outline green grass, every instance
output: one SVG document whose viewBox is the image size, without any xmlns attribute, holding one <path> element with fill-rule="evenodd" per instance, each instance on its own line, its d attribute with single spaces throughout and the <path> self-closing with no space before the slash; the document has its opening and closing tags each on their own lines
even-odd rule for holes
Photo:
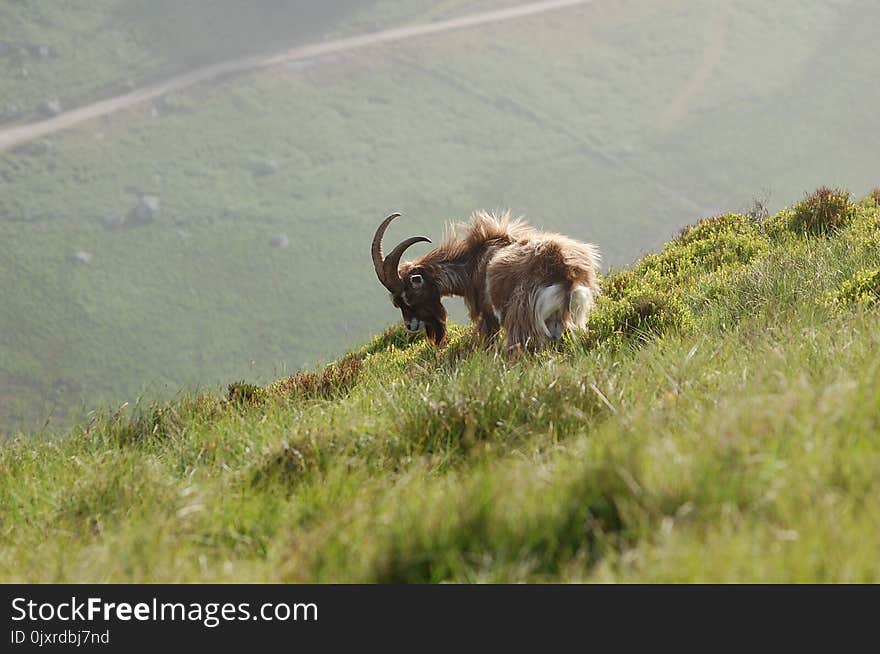
<svg viewBox="0 0 880 654">
<path fill-rule="evenodd" d="M 378 221 L 393 210 L 405 212 L 388 239 L 418 231 L 436 239 L 445 220 L 465 218 L 474 208 L 511 209 L 537 225 L 599 244 L 608 263 L 617 268 L 660 246 L 680 227 L 721 207 L 740 208 L 760 189 L 772 186 L 771 210 L 823 181 L 863 194 L 875 180 L 878 85 L 873 83 L 873 30 L 880 11 L 874 3 L 742 2 L 729 9 L 660 0 L 644 3 L 604 2 L 512 22 L 374 48 L 304 67 L 275 69 L 182 93 L 145 105 L 0 156 L 0 431 L 39 430 L 48 416 L 60 430 L 96 407 L 172 395 L 182 387 L 212 389 L 242 377 L 259 383 L 338 356 L 383 328 L 395 315 L 371 272 L 366 246 Z M 35 100 L 62 86 L 76 103 L 102 95 L 88 80 L 106 84 L 145 61 L 144 75 L 161 74 L 155 50 L 174 52 L 167 43 L 135 40 L 113 47 L 121 23 L 114 18 L 106 30 L 93 29 L 113 7 L 173 6 L 188 13 L 195 4 L 129 2 L 64 3 L 83 13 L 84 26 L 67 30 L 57 2 L 10 3 L 1 25 L 27 25 L 29 42 L 62 43 L 84 32 L 95 36 L 68 46 L 81 57 L 74 72 L 59 68 L 70 56 L 46 60 L 46 78 L 30 77 Z M 405 3 L 383 0 L 311 26 L 320 35 L 347 34 L 485 9 L 509 2 Z M 244 18 L 231 2 L 219 2 L 219 26 L 190 41 L 179 34 L 189 22 L 166 12 L 156 31 L 198 50 L 199 61 L 227 54 L 218 35 L 232 23 L 272 44 L 288 34 L 289 20 L 260 26 L 257 12 Z M 162 217 L 153 225 L 110 232 L 100 219 L 133 206 L 132 187 L 161 195 Z M 633 316 L 646 309 L 661 322 L 687 320 L 687 310 L 667 292 L 654 304 L 642 295 L 615 309 Z M 95 254 L 91 265 L 75 266 L 69 258 L 80 249 Z M 256 176 L 254 166 L 271 159 L 279 165 L 273 175 Z M 268 241 L 282 231 L 291 239 L 288 249 L 271 248 Z M 717 61 L 706 79 L 694 73 Z"/>
<path fill-rule="evenodd" d="M 759 223 L 733 213 L 699 223 L 655 254 L 602 279 L 606 297 L 590 317 L 591 333 L 567 340 L 558 348 L 513 360 L 479 346 L 468 328 L 454 327 L 448 347 L 438 351 L 396 326 L 327 367 L 262 386 L 236 382 L 225 396 L 204 393 L 94 416 L 64 436 L 20 437 L 0 446 L 0 581 L 341 581 L 352 582 L 527 581 L 754 581 L 805 582 L 880 581 L 880 379 L 878 309 L 874 302 L 829 306 L 827 296 L 880 266 L 880 206 L 871 197 L 848 206 L 836 230 L 814 235 L 791 227 L 792 208 Z M 620 312 L 636 296 L 681 309 L 658 321 L 658 312 Z M 739 243 L 736 256 L 719 257 L 714 242 Z"/>
</svg>

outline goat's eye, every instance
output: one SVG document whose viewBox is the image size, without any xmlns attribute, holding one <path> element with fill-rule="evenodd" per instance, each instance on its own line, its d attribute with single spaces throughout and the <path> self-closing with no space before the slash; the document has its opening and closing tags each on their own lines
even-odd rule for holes
<svg viewBox="0 0 880 654">
<path fill-rule="evenodd" d="M 410 277 L 410 282 L 413 287 L 419 287 L 423 285 L 424 281 L 422 275 L 418 274 L 415 274 Z"/>
</svg>

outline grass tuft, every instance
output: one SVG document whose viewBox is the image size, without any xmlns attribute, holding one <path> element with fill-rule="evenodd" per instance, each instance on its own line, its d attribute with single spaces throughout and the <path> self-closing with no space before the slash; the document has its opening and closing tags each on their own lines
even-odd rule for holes
<svg viewBox="0 0 880 654">
<path fill-rule="evenodd" d="M 305 399 L 338 397 L 348 392 L 357 382 L 363 370 L 363 363 L 361 359 L 356 357 L 346 357 L 338 362 L 325 367 L 321 373 L 300 372 L 271 384 L 268 388 L 268 392 L 273 395 L 285 399 Z"/>
</svg>

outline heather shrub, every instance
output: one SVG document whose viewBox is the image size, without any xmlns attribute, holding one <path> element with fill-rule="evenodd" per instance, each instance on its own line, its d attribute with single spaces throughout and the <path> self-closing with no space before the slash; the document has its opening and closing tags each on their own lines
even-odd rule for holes
<svg viewBox="0 0 880 654">
<path fill-rule="evenodd" d="M 851 203 L 851 196 L 849 192 L 841 189 L 832 189 L 823 186 L 807 196 L 794 207 L 788 219 L 788 229 L 797 233 L 806 234 L 826 234 L 843 226 L 847 220 Z"/>
<path fill-rule="evenodd" d="M 668 244 L 660 253 L 644 257 L 634 271 L 657 285 L 667 286 L 692 280 L 695 276 L 717 270 L 723 267 L 748 263 L 756 257 L 766 254 L 768 250 L 768 242 L 759 222 L 740 214 L 731 213 L 704 219 L 694 225 L 684 228 L 676 239 Z"/>
<path fill-rule="evenodd" d="M 690 309 L 677 293 L 645 283 L 633 283 L 626 288 L 617 290 L 617 297 L 609 296 L 600 296 L 589 318 L 587 332 L 585 336 L 586 344 L 591 347 L 607 342 L 619 344 L 625 341 L 638 338 L 643 339 L 654 337 L 671 330 L 690 330 L 694 325 L 694 318 Z"/>
</svg>

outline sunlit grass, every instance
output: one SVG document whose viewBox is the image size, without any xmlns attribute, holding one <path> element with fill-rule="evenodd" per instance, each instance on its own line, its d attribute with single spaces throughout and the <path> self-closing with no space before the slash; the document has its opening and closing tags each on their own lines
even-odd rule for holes
<svg viewBox="0 0 880 654">
<path fill-rule="evenodd" d="M 746 259 L 717 261 L 709 250 L 694 249 L 698 231 L 669 244 L 660 258 L 651 257 L 602 281 L 613 302 L 625 302 L 627 284 L 641 284 L 654 262 L 682 256 L 681 264 L 650 275 L 653 289 L 662 288 L 688 308 L 691 323 L 651 323 L 645 330 L 610 309 L 593 319 L 628 327 L 514 361 L 477 345 L 469 329 L 455 327 L 448 346 L 440 352 L 394 327 L 305 383 L 284 378 L 264 388 L 237 386 L 225 397 L 199 395 L 94 418 L 61 438 L 19 438 L 0 447 L 0 579 L 7 581 L 360 581 L 373 582 L 519 581 L 880 581 L 880 375 L 878 318 L 876 304 L 828 305 L 827 294 L 880 263 L 880 208 L 868 201 L 856 203 L 845 224 L 828 236 L 814 236 L 775 228 L 784 213 L 746 228 L 760 246 Z M 702 228 L 705 239 L 743 226 L 737 217 Z M 340 373 L 344 361 L 357 361 L 350 376 Z"/>
</svg>

